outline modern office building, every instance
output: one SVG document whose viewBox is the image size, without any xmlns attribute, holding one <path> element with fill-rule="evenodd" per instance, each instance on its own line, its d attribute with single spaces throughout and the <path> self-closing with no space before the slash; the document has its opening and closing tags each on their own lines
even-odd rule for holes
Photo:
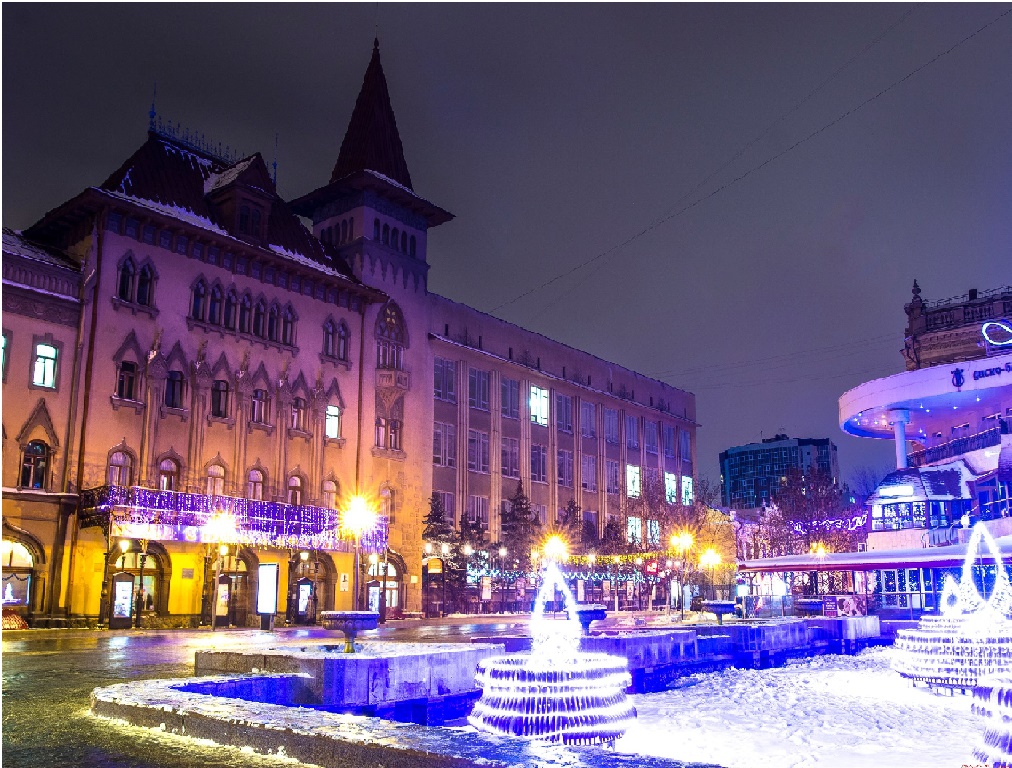
<svg viewBox="0 0 1012 768">
<path fill-rule="evenodd" d="M 867 552 L 769 559 L 744 563 L 743 571 L 754 573 L 802 572 L 843 574 L 853 590 L 866 590 L 870 606 L 909 613 L 937 609 L 944 575 L 956 573 L 966 551 L 971 526 L 982 520 L 1005 556 L 1012 554 L 1012 312 L 1012 288 L 970 292 L 962 297 L 927 303 L 915 281 L 912 298 L 905 308 L 908 320 L 903 354 L 907 371 L 864 383 L 840 396 L 839 415 L 841 429 L 851 435 L 895 441 L 896 467 L 866 501 Z"/>
<path fill-rule="evenodd" d="M 219 613 L 230 624 L 254 622 L 260 565 L 278 565 L 279 612 L 292 621 L 312 621 L 315 611 L 352 605 L 355 547 L 338 533 L 351 498 L 363 498 L 379 512 L 379 525 L 362 542 L 368 588 L 369 598 L 396 610 L 418 611 L 421 604 L 422 524 L 432 492 L 440 493 L 456 525 L 463 513 L 482 523 L 491 542 L 498 538 L 499 510 L 521 480 L 546 524 L 573 498 L 600 533 L 611 516 L 626 524 L 627 501 L 649 480 L 663 482 L 670 498 L 691 503 L 695 461 L 695 396 L 427 291 L 427 233 L 454 217 L 413 190 L 376 44 L 332 173 L 319 175 L 322 186 L 290 202 L 280 198 L 262 156 L 228 157 L 188 136 L 162 128 L 153 114 L 145 142 L 105 181 L 60 204 L 23 232 L 3 231 L 3 571 L 5 602 L 39 625 L 90 622 L 114 612 L 122 583 L 146 626 L 186 625 Z"/>
<path fill-rule="evenodd" d="M 789 471 L 796 470 L 806 473 L 817 471 L 839 483 L 839 471 L 836 445 L 829 438 L 791 438 L 782 433 L 758 442 L 732 447 L 719 454 L 723 505 L 736 510 L 745 510 L 759 508 L 774 500 Z"/>
</svg>

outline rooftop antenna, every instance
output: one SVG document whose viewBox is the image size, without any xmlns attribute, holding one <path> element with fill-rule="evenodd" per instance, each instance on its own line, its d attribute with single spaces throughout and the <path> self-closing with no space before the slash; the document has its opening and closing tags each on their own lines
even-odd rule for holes
<svg viewBox="0 0 1012 768">
<path fill-rule="evenodd" d="M 379 23 L 379 18 L 380 4 L 377 0 L 375 11 L 375 30 L 374 39 L 376 44 L 378 45 Z"/>
<path fill-rule="evenodd" d="M 272 163 L 273 175 L 273 182 L 276 188 L 277 184 L 277 163 L 278 141 L 278 132 L 276 132 L 275 137 L 274 154 L 274 158 Z"/>
<path fill-rule="evenodd" d="M 157 82 L 155 81 L 153 89 L 152 103 L 149 112 L 149 130 L 153 132 L 156 128 L 156 106 L 157 86 Z"/>
</svg>

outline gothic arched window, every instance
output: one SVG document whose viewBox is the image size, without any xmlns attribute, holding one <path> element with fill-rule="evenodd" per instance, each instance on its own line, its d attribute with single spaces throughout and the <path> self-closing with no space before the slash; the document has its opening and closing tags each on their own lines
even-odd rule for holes
<svg viewBox="0 0 1012 768">
<path fill-rule="evenodd" d="M 118 280 L 117 295 L 119 299 L 129 302 L 133 301 L 134 276 L 135 272 L 133 263 L 131 259 L 127 258 L 120 267 Z"/>
<path fill-rule="evenodd" d="M 35 440 L 28 443 L 23 450 L 23 456 L 20 487 L 45 490 L 48 486 L 48 472 L 50 452 L 50 446 L 42 440 Z"/>
<path fill-rule="evenodd" d="M 191 318 L 197 320 L 203 320 L 204 316 L 206 300 L 206 286 L 202 280 L 197 282 L 192 289 L 191 312 Z"/>
<path fill-rule="evenodd" d="M 137 283 L 136 298 L 136 303 L 145 306 L 150 306 L 152 299 L 152 291 L 154 279 L 152 268 L 146 264 L 139 272 Z"/>
</svg>

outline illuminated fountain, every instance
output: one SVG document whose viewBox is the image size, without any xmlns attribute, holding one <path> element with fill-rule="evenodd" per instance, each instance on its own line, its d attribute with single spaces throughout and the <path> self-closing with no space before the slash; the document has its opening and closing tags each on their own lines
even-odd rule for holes
<svg viewBox="0 0 1012 768">
<path fill-rule="evenodd" d="M 601 653 L 580 652 L 581 628 L 574 599 L 555 563 L 548 559 L 531 620 L 532 653 L 496 657 L 479 661 L 476 682 L 483 692 L 467 721 L 480 730 L 497 734 L 569 744 L 611 744 L 623 734 L 637 714 L 624 691 L 632 683 L 625 658 Z M 567 619 L 551 620 L 543 616 L 546 602 L 553 600 L 556 590 L 564 595 Z"/>
<path fill-rule="evenodd" d="M 916 629 L 898 630 L 895 646 L 898 652 L 892 665 L 902 676 L 940 688 L 973 688 L 982 676 L 1012 673 L 1012 587 L 997 545 L 982 523 L 978 523 L 972 531 L 958 585 L 950 575 L 944 579 L 940 615 L 923 616 Z M 973 576 L 973 565 L 982 543 L 990 552 L 995 564 L 995 582 L 990 597 L 985 600 L 976 587 Z"/>
</svg>

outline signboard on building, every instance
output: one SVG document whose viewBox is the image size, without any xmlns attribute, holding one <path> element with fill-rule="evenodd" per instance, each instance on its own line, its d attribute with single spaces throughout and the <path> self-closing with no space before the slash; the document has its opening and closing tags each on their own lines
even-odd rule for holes
<svg viewBox="0 0 1012 768">
<path fill-rule="evenodd" d="M 277 611 L 277 599 L 279 567 L 277 563 L 261 563 L 258 567 L 257 608 L 257 613 L 263 615 L 274 615 Z"/>
</svg>

